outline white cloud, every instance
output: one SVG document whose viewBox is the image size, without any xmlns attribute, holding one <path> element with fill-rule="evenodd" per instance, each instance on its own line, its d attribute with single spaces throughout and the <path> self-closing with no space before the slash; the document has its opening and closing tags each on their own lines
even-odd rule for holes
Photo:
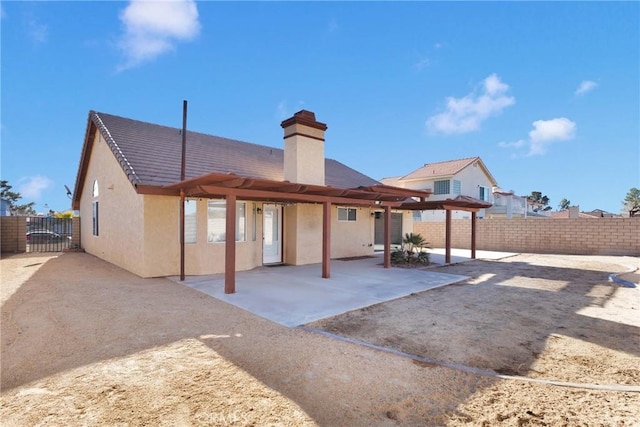
<svg viewBox="0 0 640 427">
<path fill-rule="evenodd" d="M 562 117 L 549 120 L 540 120 L 533 122 L 534 129 L 529 132 L 530 142 L 530 148 L 529 155 L 540 155 L 545 153 L 549 143 L 573 139 L 576 132 L 576 123 L 566 118 Z"/>
<path fill-rule="evenodd" d="M 498 115 L 506 108 L 515 103 L 515 97 L 505 95 L 509 88 L 507 84 L 503 83 L 496 74 L 492 74 L 484 80 L 480 90 L 476 90 L 462 98 L 447 97 L 446 111 L 430 117 L 427 121 L 427 127 L 431 132 L 447 134 L 466 133 L 477 130 L 487 118 Z"/>
<path fill-rule="evenodd" d="M 120 71 L 137 66 L 143 63 L 154 59 L 160 55 L 175 48 L 176 41 L 185 41 L 193 39 L 199 34 L 200 26 L 196 4 L 193 0 L 158 0 L 154 1 L 142 0 L 132 0 L 120 15 L 120 19 L 124 26 L 124 34 L 121 39 L 119 45 L 125 56 L 125 63 L 118 67 Z"/>
<path fill-rule="evenodd" d="M 513 142 L 499 142 L 498 146 L 502 148 L 515 149 L 519 149 L 528 146 L 529 150 L 527 156 L 542 155 L 547 152 L 548 145 L 554 142 L 570 140 L 575 137 L 577 127 L 576 123 L 564 117 L 547 120 L 538 120 L 533 123 L 533 128 L 529 133 L 529 139 L 525 140 L 521 139 Z"/>
<path fill-rule="evenodd" d="M 586 80 L 580 83 L 579 87 L 575 90 L 575 95 L 583 95 L 592 90 L 597 86 L 597 83 L 592 81 Z"/>
<path fill-rule="evenodd" d="M 499 146 L 503 148 L 519 148 L 523 147 L 528 143 L 524 140 L 521 139 L 513 142 L 499 142 L 498 145 Z"/>
<path fill-rule="evenodd" d="M 47 177 L 39 175 L 35 176 L 24 177 L 20 178 L 18 182 L 18 191 L 21 195 L 23 199 L 27 201 L 36 200 L 40 199 L 42 192 L 50 187 L 53 183 L 53 181 Z"/>
</svg>

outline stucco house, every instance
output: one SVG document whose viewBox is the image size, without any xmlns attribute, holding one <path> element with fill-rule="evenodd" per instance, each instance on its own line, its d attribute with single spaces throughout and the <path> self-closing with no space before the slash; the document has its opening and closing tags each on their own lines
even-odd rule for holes
<svg viewBox="0 0 640 427">
<path fill-rule="evenodd" d="M 81 245 L 86 251 L 143 277 L 225 273 L 229 292 L 234 292 L 235 272 L 269 264 L 284 263 L 294 265 L 322 263 L 323 277 L 329 277 L 330 258 L 373 255 L 376 211 L 389 225 L 392 211 L 401 210 L 410 198 L 425 200 L 431 192 L 397 188 L 385 185 L 335 160 L 325 158 L 324 151 L 326 124 L 317 121 L 314 113 L 303 110 L 281 123 L 284 133 L 284 149 L 254 144 L 186 130 L 186 123 L 179 129 L 93 111 L 89 114 L 73 198 L 73 208 L 81 212 Z M 388 267 L 389 230 L 386 226 L 385 267 Z"/>
<path fill-rule="evenodd" d="M 404 176 L 384 178 L 380 181 L 387 185 L 410 189 L 432 191 L 429 201 L 435 201 L 451 199 L 461 196 L 493 204 L 493 189 L 497 187 L 497 182 L 479 156 L 461 159 L 432 163 L 428 163 Z M 415 210 L 413 214 L 416 221 L 441 221 L 445 219 L 445 210 L 429 210 L 421 211 Z M 462 219 L 471 217 L 468 211 L 456 210 L 451 212 L 452 219 Z M 487 209 L 481 209 L 477 214 L 478 218 L 484 218 L 487 214 Z"/>
</svg>

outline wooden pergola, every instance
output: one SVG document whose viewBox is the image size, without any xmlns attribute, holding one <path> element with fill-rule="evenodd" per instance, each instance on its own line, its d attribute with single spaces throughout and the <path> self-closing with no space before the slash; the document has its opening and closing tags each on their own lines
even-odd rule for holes
<svg viewBox="0 0 640 427">
<path fill-rule="evenodd" d="M 236 201 L 240 199 L 273 203 L 300 203 L 323 204 L 322 278 L 330 278 L 331 214 L 331 206 L 356 206 L 380 208 L 384 210 L 384 268 L 390 268 L 391 225 L 391 209 L 416 210 L 445 209 L 447 213 L 447 234 L 446 263 L 450 262 L 450 241 L 451 210 L 467 210 L 472 212 L 472 257 L 475 257 L 475 211 L 492 205 L 469 198 L 457 198 L 453 200 L 429 202 L 425 201 L 432 193 L 428 190 L 413 190 L 383 185 L 376 185 L 367 187 L 345 188 L 296 183 L 241 176 L 234 174 L 212 173 L 185 180 L 162 187 L 166 191 L 179 191 L 182 201 L 186 197 L 213 198 L 226 198 L 226 236 L 236 236 Z M 225 293 L 235 293 L 235 262 L 236 244 L 235 239 L 225 239 Z M 184 236 L 181 236 L 181 280 L 184 280 Z M 181 208 L 181 225 L 184 221 L 184 212 Z"/>
<path fill-rule="evenodd" d="M 476 259 L 476 229 L 477 213 L 479 210 L 491 207 L 491 203 L 470 197 L 466 196 L 458 196 L 453 199 L 413 202 L 408 202 L 401 205 L 399 209 L 414 210 L 445 210 L 446 214 L 445 239 L 445 263 L 449 264 L 451 261 L 451 211 L 458 210 L 471 212 L 471 258 Z"/>
</svg>

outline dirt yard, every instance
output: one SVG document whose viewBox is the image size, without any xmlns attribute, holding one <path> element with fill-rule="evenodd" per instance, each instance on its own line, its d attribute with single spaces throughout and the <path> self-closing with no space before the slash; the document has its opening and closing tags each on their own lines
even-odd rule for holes
<svg viewBox="0 0 640 427">
<path fill-rule="evenodd" d="M 628 289 L 607 281 L 607 274 L 638 268 L 638 258 L 522 255 L 498 261 L 478 261 L 435 269 L 442 272 L 471 276 L 466 282 L 414 295 L 321 321 L 308 326 L 438 361 L 451 362 L 512 375 L 582 384 L 586 387 L 567 387 L 485 376 L 407 358 L 300 329 L 285 328 L 166 279 L 141 279 L 85 253 L 22 255 L 2 258 L 0 415 L 3 425 L 168 425 L 264 426 L 525 425 L 640 425 L 640 392 L 595 390 L 589 385 L 632 386 L 640 390 L 640 288 Z"/>
</svg>

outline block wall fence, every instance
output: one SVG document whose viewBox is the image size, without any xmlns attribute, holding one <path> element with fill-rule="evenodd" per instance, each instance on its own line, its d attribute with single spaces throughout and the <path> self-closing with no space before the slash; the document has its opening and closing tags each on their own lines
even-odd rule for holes
<svg viewBox="0 0 640 427">
<path fill-rule="evenodd" d="M 477 250 L 488 250 L 512 252 L 595 255 L 617 255 L 640 256 L 640 217 L 633 218 L 602 218 L 550 219 L 498 218 L 477 220 L 476 245 Z M 2 252 L 18 253 L 26 251 L 26 217 L 0 217 L 0 247 Z M 433 248 L 445 246 L 445 221 L 440 222 L 413 222 L 413 232 L 421 234 Z M 471 220 L 455 219 L 452 223 L 452 244 L 454 248 L 471 249 Z M 72 246 L 81 247 L 80 218 L 76 216 L 73 220 Z"/>
<path fill-rule="evenodd" d="M 9 216 L 5 217 L 0 217 L 0 248 L 2 253 L 18 253 L 26 251 L 26 217 L 14 216 Z"/>
<path fill-rule="evenodd" d="M 508 219 L 504 218 L 478 219 L 476 230 L 476 249 L 511 252 L 593 255 L 617 255 L 640 256 L 640 217 L 632 218 L 594 218 L 556 219 L 520 218 Z M 440 222 L 413 222 L 413 232 L 421 234 L 433 248 L 445 247 L 445 221 Z M 451 232 L 452 248 L 471 249 L 471 219 L 456 219 L 452 221 Z"/>
<path fill-rule="evenodd" d="M 26 252 L 26 221 L 27 217 L 23 216 L 7 216 L 5 217 L 0 217 L 0 249 L 2 253 L 17 253 Z M 79 216 L 72 219 L 72 234 L 71 247 L 81 247 L 80 222 Z"/>
</svg>

